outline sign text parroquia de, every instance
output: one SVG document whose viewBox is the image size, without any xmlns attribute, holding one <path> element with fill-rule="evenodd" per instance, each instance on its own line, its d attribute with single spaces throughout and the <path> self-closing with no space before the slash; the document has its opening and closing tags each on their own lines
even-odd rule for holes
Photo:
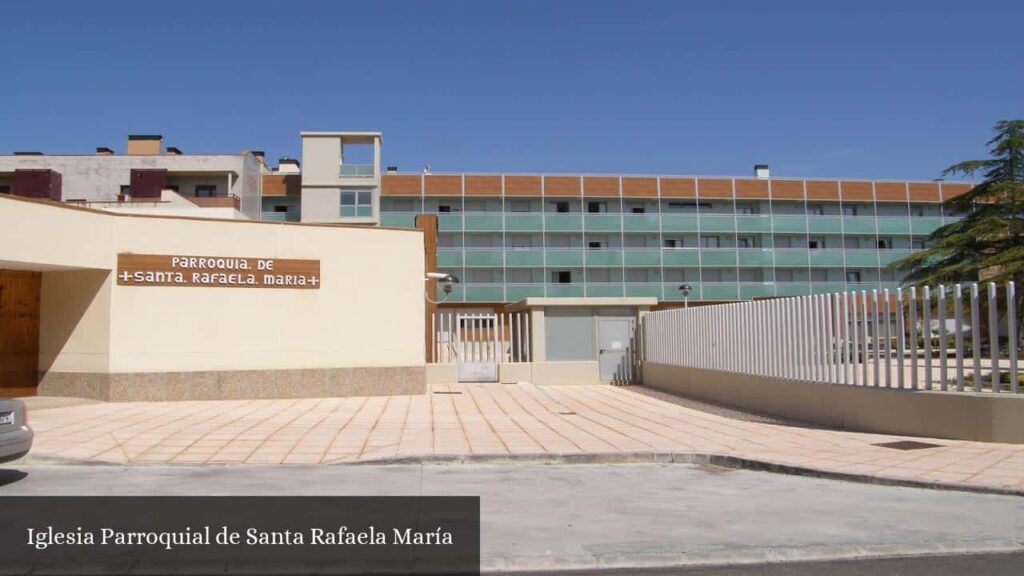
<svg viewBox="0 0 1024 576">
<path fill-rule="evenodd" d="M 118 255 L 117 284 L 124 286 L 165 286 L 299 289 L 320 289 L 320 260 L 196 256 L 186 255 L 159 255 L 122 253 Z"/>
</svg>

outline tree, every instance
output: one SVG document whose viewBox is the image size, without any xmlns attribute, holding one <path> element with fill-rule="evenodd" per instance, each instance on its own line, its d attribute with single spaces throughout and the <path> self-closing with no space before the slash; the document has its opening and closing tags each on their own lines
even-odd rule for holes
<svg viewBox="0 0 1024 576">
<path fill-rule="evenodd" d="M 1024 120 L 1004 120 L 994 124 L 995 135 L 988 143 L 991 159 L 963 161 L 945 169 L 943 175 L 972 176 L 980 174 L 985 179 L 966 193 L 944 201 L 943 206 L 948 212 L 966 214 L 961 220 L 942 226 L 929 236 L 928 248 L 891 264 L 894 269 L 905 274 L 904 283 L 915 285 L 986 281 L 999 282 L 1014 281 L 1017 288 L 1017 311 L 1021 313 L 1024 302 L 1024 176 Z"/>
</svg>

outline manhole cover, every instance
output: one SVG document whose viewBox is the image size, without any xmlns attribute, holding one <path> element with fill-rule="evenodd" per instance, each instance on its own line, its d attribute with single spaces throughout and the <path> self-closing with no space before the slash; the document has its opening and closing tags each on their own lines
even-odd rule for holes
<svg viewBox="0 0 1024 576">
<path fill-rule="evenodd" d="M 436 394 L 457 395 L 462 394 L 462 392 L 460 391 L 435 391 L 432 393 Z"/>
<path fill-rule="evenodd" d="M 915 441 L 895 441 L 891 442 L 874 444 L 876 446 L 900 450 L 915 450 L 942 447 L 942 445 Z"/>
</svg>

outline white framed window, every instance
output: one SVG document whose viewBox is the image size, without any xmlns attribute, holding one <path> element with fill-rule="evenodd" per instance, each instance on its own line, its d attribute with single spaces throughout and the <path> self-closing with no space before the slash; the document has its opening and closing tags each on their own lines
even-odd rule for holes
<svg viewBox="0 0 1024 576">
<path fill-rule="evenodd" d="M 368 190 L 361 190 L 341 189 L 341 196 L 340 217 L 345 218 L 373 217 L 373 204 L 372 191 Z"/>
</svg>

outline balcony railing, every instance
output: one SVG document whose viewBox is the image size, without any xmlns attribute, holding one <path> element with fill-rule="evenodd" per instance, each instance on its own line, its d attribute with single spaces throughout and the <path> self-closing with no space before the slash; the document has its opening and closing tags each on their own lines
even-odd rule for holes
<svg viewBox="0 0 1024 576">
<path fill-rule="evenodd" d="M 341 164 L 339 172 L 339 176 L 347 178 L 351 177 L 356 178 L 373 178 L 375 174 L 374 166 L 366 164 Z"/>
</svg>

